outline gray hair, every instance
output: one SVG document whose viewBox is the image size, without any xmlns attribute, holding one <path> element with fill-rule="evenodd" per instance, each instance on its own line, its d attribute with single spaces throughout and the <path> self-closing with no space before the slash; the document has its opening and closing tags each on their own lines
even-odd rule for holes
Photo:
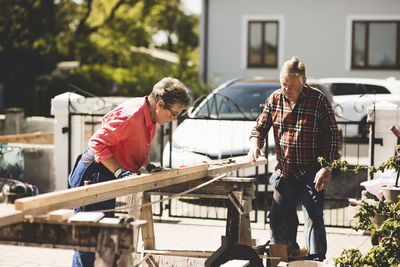
<svg viewBox="0 0 400 267">
<path fill-rule="evenodd" d="M 177 79 L 169 77 L 165 77 L 153 86 L 153 89 L 149 97 L 151 101 L 156 103 L 160 100 L 163 100 L 167 107 L 170 107 L 177 104 L 185 108 L 189 107 L 190 103 L 190 98 L 188 90 L 184 84 Z"/>
<path fill-rule="evenodd" d="M 303 62 L 296 56 L 293 56 L 293 57 L 285 62 L 281 69 L 280 75 L 282 76 L 282 75 L 286 76 L 293 75 L 299 76 L 303 78 L 305 78 L 305 66 Z"/>
</svg>

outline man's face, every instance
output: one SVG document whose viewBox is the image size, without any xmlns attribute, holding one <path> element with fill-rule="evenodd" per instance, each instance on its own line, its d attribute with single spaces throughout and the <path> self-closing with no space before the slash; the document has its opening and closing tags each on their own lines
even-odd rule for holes
<svg viewBox="0 0 400 267">
<path fill-rule="evenodd" d="M 305 77 L 298 76 L 293 74 L 288 75 L 286 74 L 281 74 L 280 80 L 284 95 L 292 102 L 297 102 L 298 97 L 302 91 L 305 83 Z"/>
</svg>

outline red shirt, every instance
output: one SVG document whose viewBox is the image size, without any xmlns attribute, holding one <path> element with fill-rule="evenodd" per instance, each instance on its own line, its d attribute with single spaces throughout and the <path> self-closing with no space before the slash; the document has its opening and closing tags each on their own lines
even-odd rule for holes
<svg viewBox="0 0 400 267">
<path fill-rule="evenodd" d="M 151 119 L 148 107 L 146 102 L 147 96 L 142 98 L 134 98 L 124 102 L 104 116 L 102 120 L 102 127 L 93 135 L 89 141 L 89 146 L 95 157 L 96 162 L 100 162 L 108 157 L 113 156 L 120 164 L 124 168 L 133 172 L 137 172 L 147 159 L 152 141 L 156 132 L 156 124 Z"/>
<path fill-rule="evenodd" d="M 265 139 L 270 128 L 273 127 L 275 143 L 275 149 L 277 161 L 276 169 L 280 169 L 284 177 L 292 175 L 298 179 L 309 170 L 321 167 L 316 160 L 320 155 L 330 162 L 339 158 L 340 136 L 333 111 L 330 104 L 325 95 L 321 93 L 318 89 L 312 88 L 306 85 L 303 89 L 298 98 L 296 105 L 291 109 L 288 99 L 284 95 L 282 89 L 277 90 L 267 98 L 263 111 L 258 118 L 256 126 L 253 129 L 251 136 L 257 138 L 262 148 Z"/>
</svg>

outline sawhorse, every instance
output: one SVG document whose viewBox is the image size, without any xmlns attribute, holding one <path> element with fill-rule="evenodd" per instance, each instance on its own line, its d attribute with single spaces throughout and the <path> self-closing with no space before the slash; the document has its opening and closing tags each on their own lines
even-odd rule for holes
<svg viewBox="0 0 400 267">
<path fill-rule="evenodd" d="M 192 197 L 217 198 L 227 199 L 228 210 L 226 230 L 226 236 L 222 238 L 222 245 L 220 249 L 213 253 L 205 263 L 209 262 L 212 266 L 216 266 L 221 260 L 223 256 L 228 255 L 225 262 L 234 259 L 239 259 L 235 255 L 248 259 L 252 263 L 260 263 L 261 265 L 251 265 L 254 266 L 262 266 L 261 260 L 251 246 L 252 245 L 251 230 L 249 214 L 251 207 L 251 202 L 255 197 L 255 178 L 228 177 L 219 180 L 211 184 L 193 192 L 185 196 Z M 142 227 L 142 234 L 145 250 L 156 250 L 152 210 L 151 205 L 142 207 L 141 218 L 147 221 L 147 225 Z M 183 191 L 188 188 L 191 188 L 210 180 L 210 177 L 206 177 L 189 182 L 162 188 L 155 191 L 148 191 L 144 194 L 142 204 L 150 202 L 150 195 L 160 195 L 169 196 Z M 232 251 L 227 254 L 221 251 Z"/>
</svg>

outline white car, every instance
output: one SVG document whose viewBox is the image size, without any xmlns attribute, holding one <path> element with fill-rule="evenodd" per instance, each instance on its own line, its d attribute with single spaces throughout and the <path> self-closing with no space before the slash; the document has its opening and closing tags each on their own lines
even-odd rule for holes
<svg viewBox="0 0 400 267">
<path fill-rule="evenodd" d="M 235 156 L 247 155 L 249 148 L 249 138 L 256 119 L 261 112 L 266 99 L 271 93 L 280 87 L 279 81 L 273 81 L 260 78 L 252 78 L 248 79 L 238 79 L 226 82 L 217 88 L 203 99 L 199 104 L 188 109 L 188 118 L 183 121 L 175 130 L 172 137 L 172 151 L 170 151 L 170 142 L 165 147 L 163 153 L 163 161 L 165 166 L 170 166 L 174 168 L 191 165 L 218 159 L 223 159 Z M 269 152 L 274 151 L 274 145 L 273 132 L 271 129 L 268 140 Z M 271 162 L 268 165 L 273 167 L 275 164 Z M 264 171 L 260 169 L 260 174 Z M 274 160 L 275 156 L 270 159 Z"/>
<path fill-rule="evenodd" d="M 309 85 L 316 87 L 325 87 L 333 96 L 332 106 L 333 108 L 338 122 L 350 122 L 348 121 L 360 122 L 359 126 L 355 125 L 350 125 L 343 129 L 344 135 L 351 135 L 360 134 L 364 136 L 368 133 L 367 124 L 366 124 L 368 115 L 372 115 L 374 111 L 374 105 L 380 104 L 400 106 L 400 81 L 392 78 L 384 79 L 350 78 L 323 78 L 321 79 L 313 80 Z M 367 114 L 369 109 L 371 114 Z"/>
</svg>

